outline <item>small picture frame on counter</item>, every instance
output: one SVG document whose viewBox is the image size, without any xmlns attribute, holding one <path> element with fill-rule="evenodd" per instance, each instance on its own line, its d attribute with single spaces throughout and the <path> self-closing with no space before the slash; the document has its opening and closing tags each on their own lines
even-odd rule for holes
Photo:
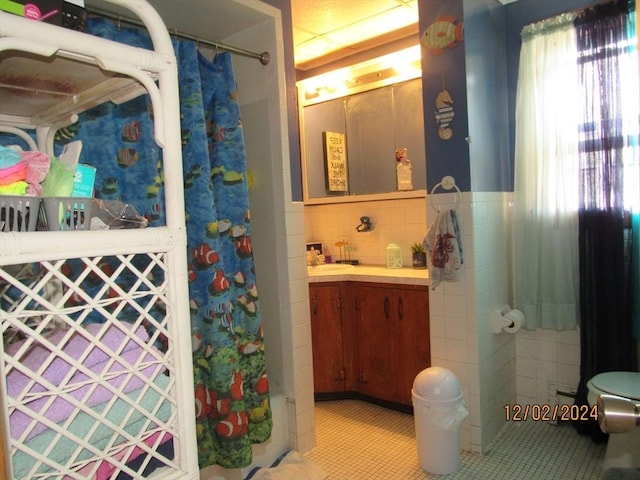
<svg viewBox="0 0 640 480">
<path fill-rule="evenodd" d="M 314 250 L 318 252 L 318 254 L 322 254 L 323 252 L 323 247 L 322 243 L 307 243 L 306 246 L 306 252 Z"/>
</svg>

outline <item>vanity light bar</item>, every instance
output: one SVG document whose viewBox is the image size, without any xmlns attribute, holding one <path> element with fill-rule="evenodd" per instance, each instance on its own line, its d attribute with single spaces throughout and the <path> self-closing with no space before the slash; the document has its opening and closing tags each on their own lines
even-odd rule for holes
<svg viewBox="0 0 640 480">
<path fill-rule="evenodd" d="M 335 70 L 313 77 L 298 82 L 298 86 L 303 93 L 303 105 L 309 105 L 393 84 L 420 77 L 421 73 L 420 50 L 419 44 L 411 47 L 348 67 Z"/>
</svg>

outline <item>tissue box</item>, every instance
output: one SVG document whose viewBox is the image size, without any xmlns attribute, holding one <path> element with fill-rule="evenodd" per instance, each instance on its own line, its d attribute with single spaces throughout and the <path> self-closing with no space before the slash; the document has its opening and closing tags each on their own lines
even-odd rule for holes
<svg viewBox="0 0 640 480">
<path fill-rule="evenodd" d="M 63 0 L 0 0 L 0 9 L 8 12 L 28 18 L 58 25 L 62 25 Z"/>
<path fill-rule="evenodd" d="M 71 197 L 93 197 L 94 186 L 96 174 L 96 168 L 85 164 L 77 164 L 76 171 L 74 178 L 74 186 Z"/>
</svg>

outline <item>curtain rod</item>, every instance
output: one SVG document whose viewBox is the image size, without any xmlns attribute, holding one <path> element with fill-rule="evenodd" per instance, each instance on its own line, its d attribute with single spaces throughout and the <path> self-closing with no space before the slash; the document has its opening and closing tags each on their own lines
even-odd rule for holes
<svg viewBox="0 0 640 480">
<path fill-rule="evenodd" d="M 223 50 L 243 56 L 259 60 L 262 65 L 267 65 L 270 61 L 270 53 L 266 51 L 261 53 L 254 52 L 217 42 L 211 41 L 194 36 L 177 32 L 179 31 L 168 28 L 167 29 L 172 36 L 183 39 L 194 41 L 197 43 Z M 145 27 L 144 23 L 130 18 L 95 9 L 91 9 L 88 13 L 102 16 L 118 22 L 126 23 L 138 27 Z"/>
<path fill-rule="evenodd" d="M 553 24 L 553 21 L 556 20 L 561 22 L 572 21 L 576 18 L 583 16 L 587 12 L 594 9 L 616 4 L 617 3 L 627 1 L 628 4 L 632 4 L 631 0 L 603 0 L 592 5 L 567 11 L 554 16 L 536 21 L 524 26 L 521 31 L 521 34 L 527 30 L 531 33 L 531 29 L 538 25 L 540 29 L 545 29 L 545 22 L 548 24 Z"/>
</svg>

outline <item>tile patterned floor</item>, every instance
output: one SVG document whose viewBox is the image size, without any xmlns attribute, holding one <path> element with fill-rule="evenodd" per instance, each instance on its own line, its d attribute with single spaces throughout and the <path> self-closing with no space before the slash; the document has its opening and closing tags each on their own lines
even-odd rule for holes
<svg viewBox="0 0 640 480">
<path fill-rule="evenodd" d="M 419 467 L 414 432 L 414 420 L 412 416 L 355 400 L 322 402 L 316 403 L 316 448 L 306 456 L 309 460 L 321 466 L 328 475 L 328 480 L 414 480 L 433 479 L 462 480 L 547 480 L 600 479 L 605 446 L 593 444 L 590 439 L 580 436 L 569 425 L 557 426 L 541 422 L 509 423 L 502 431 L 484 455 L 462 452 L 461 457 L 461 466 L 455 474 L 445 475 L 427 474 Z"/>
</svg>

